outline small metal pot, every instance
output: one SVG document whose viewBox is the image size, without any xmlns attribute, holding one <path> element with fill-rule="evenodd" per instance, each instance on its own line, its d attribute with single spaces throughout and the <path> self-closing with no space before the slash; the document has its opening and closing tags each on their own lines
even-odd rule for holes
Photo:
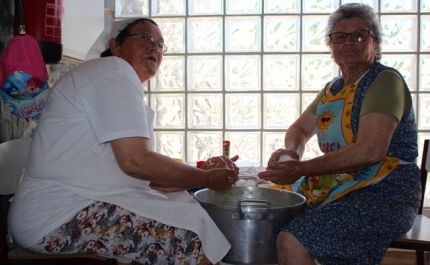
<svg viewBox="0 0 430 265">
<path fill-rule="evenodd" d="M 222 261 L 228 263 L 251 264 L 266 264 L 277 263 L 275 235 L 275 231 L 289 220 L 302 213 L 305 201 L 305 197 L 299 194 L 287 191 L 260 187 L 233 187 L 224 191 L 216 191 L 208 189 L 200 190 L 193 194 L 204 209 L 205 209 L 232 246 L 230 250 Z"/>
</svg>

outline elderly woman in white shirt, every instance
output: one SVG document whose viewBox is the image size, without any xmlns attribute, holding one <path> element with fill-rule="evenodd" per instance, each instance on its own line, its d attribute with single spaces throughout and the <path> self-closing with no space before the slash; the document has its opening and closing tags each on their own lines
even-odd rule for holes
<svg viewBox="0 0 430 265">
<path fill-rule="evenodd" d="M 214 157 L 200 169 L 183 164 L 153 151 L 153 124 L 154 112 L 145 105 L 142 84 L 156 74 L 167 48 L 160 30 L 155 22 L 145 17 L 115 22 L 112 28 L 103 32 L 91 49 L 88 56 L 106 57 L 87 61 L 64 74 L 51 90 L 34 135 L 26 170 L 12 203 L 9 215 L 10 231 L 14 239 L 20 246 L 39 253 L 105 253 L 124 256 L 142 264 L 208 264 L 220 262 L 231 246 L 206 212 L 185 190 L 199 186 L 217 190 L 228 189 L 238 178 L 238 169 L 234 163 L 238 158 Z"/>
</svg>

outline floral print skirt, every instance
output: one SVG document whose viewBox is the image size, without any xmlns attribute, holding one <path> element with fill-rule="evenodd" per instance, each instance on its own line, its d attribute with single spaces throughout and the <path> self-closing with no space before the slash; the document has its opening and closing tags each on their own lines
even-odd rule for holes
<svg viewBox="0 0 430 265">
<path fill-rule="evenodd" d="M 170 226 L 135 214 L 116 205 L 103 202 L 95 202 L 78 213 L 73 219 L 51 232 L 29 249 L 34 252 L 46 254 L 103 254 L 120 255 L 132 260 L 141 264 L 206 264 L 212 264 L 205 255 L 199 238 L 194 232 Z"/>
</svg>

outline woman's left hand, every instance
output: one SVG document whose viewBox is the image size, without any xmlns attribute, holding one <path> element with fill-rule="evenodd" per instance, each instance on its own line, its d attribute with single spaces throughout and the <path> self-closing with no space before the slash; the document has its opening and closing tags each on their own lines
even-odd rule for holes
<svg viewBox="0 0 430 265">
<path fill-rule="evenodd" d="M 292 184 L 298 180 L 302 175 L 303 170 L 301 169 L 302 165 L 301 162 L 294 160 L 288 160 L 290 161 L 278 162 L 269 162 L 267 167 L 267 171 L 260 172 L 258 175 L 259 178 L 279 185 L 283 185 Z"/>
<path fill-rule="evenodd" d="M 240 169 L 236 166 L 234 162 L 235 162 L 239 159 L 239 155 L 233 156 L 235 157 L 230 158 L 226 156 L 218 156 L 210 158 L 199 168 L 204 170 L 216 168 L 225 168 L 234 169 L 238 174 L 239 170 Z"/>
</svg>

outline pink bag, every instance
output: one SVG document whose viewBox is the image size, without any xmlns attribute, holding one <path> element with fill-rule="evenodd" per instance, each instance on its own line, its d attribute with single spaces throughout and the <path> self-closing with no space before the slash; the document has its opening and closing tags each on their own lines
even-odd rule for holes
<svg viewBox="0 0 430 265">
<path fill-rule="evenodd" d="M 37 40 L 24 32 L 24 35 L 18 35 L 14 37 L 9 41 L 9 45 L 4 49 L 0 64 L 0 95 L 4 104 L 12 114 L 21 118 L 31 118 L 40 115 L 45 103 L 49 90 L 49 86 L 47 81 L 48 77 L 46 67 Z"/>
</svg>

